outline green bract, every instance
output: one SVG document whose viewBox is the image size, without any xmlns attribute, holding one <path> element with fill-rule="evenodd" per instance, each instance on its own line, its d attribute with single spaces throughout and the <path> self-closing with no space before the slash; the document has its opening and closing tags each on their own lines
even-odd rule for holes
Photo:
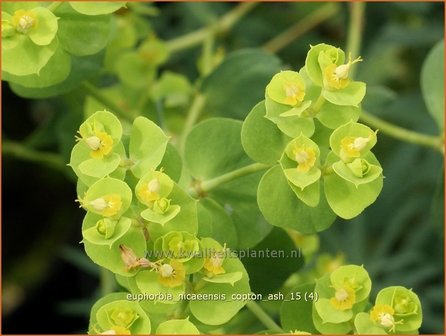
<svg viewBox="0 0 446 336">
<path fill-rule="evenodd" d="M 250 292 L 248 275 L 241 262 L 229 253 L 225 253 L 223 247 L 214 240 L 210 238 L 204 238 L 202 242 L 205 253 L 208 254 L 204 267 L 207 273 L 206 277 L 213 280 L 206 279 L 204 275 L 197 274 L 197 285 L 194 293 L 206 295 L 225 295 L 226 300 L 208 301 L 197 300 L 190 303 L 190 307 L 191 311 L 200 322 L 211 325 L 219 325 L 228 322 L 246 303 L 246 301 L 230 299 L 232 295 L 243 294 L 249 294 Z M 210 273 L 215 273 L 220 266 L 225 271 L 219 275 L 215 275 L 210 278 Z M 223 262 L 218 267 L 217 265 L 221 263 L 212 262 L 212 258 L 222 258 Z M 215 256 L 211 253 L 209 256 L 209 251 L 215 251 Z M 208 314 L 211 309 L 215 314 Z M 220 278 L 220 280 L 215 280 L 213 277 Z"/>
<path fill-rule="evenodd" d="M 311 46 L 306 58 L 305 65 L 307 73 L 310 78 L 316 85 L 321 86 L 323 85 L 323 72 L 321 68 L 321 62 L 324 64 L 332 64 L 341 65 L 344 61 L 345 57 L 345 53 L 339 48 L 334 47 L 326 44 L 319 44 L 315 46 Z"/>
<path fill-rule="evenodd" d="M 181 207 L 176 204 L 171 204 L 171 200 L 169 196 L 173 188 L 174 183 L 167 175 L 157 171 L 153 171 L 142 177 L 136 186 L 135 191 L 139 201 L 149 207 L 141 212 L 141 216 L 147 221 L 163 225 L 174 218 L 180 211 Z"/>
<path fill-rule="evenodd" d="M 170 204 L 171 204 L 168 209 L 170 211 L 165 215 L 160 223 L 150 222 L 148 225 L 152 238 L 155 239 L 171 231 L 186 231 L 193 234 L 197 233 L 198 229 L 197 208 L 196 201 L 191 198 L 186 192 L 181 189 L 178 185 L 174 184 L 171 194 L 169 194 Z M 169 217 L 167 221 L 165 221 L 167 214 Z M 143 215 L 144 211 L 140 214 Z M 174 214 L 172 214 L 174 210 Z"/>
<path fill-rule="evenodd" d="M 138 262 L 139 259 L 143 257 L 146 251 L 146 241 L 143 232 L 131 226 L 122 236 L 116 238 L 109 246 L 89 239 L 89 237 L 84 233 L 84 238 L 83 243 L 87 254 L 92 260 L 92 261 L 116 274 L 128 277 L 130 276 L 134 276 L 141 266 Z M 135 257 L 132 264 L 123 260 L 123 256 L 122 245 L 130 249 Z M 83 232 L 88 232 L 86 231 L 92 227 L 87 226 L 91 223 L 96 226 L 97 222 L 101 218 L 94 218 L 94 219 L 86 217 L 83 224 Z"/>
<path fill-rule="evenodd" d="M 285 175 L 289 182 L 301 189 L 302 191 L 310 185 L 318 181 L 321 175 L 321 171 L 319 168 L 320 152 L 317 144 L 305 136 L 301 135 L 293 140 L 287 145 L 280 161 Z"/>
<path fill-rule="evenodd" d="M 290 109 L 290 106 L 277 103 L 266 95 L 265 97 L 266 117 L 277 125 L 278 128 L 285 134 L 290 137 L 295 137 L 302 133 L 305 135 L 310 137 L 314 132 L 314 124 L 312 119 L 300 115 L 300 112 L 309 107 L 311 103 L 309 101 L 302 103 L 302 106 Z"/>
<path fill-rule="evenodd" d="M 205 260 L 203 257 L 204 252 L 201 243 L 196 236 L 188 232 L 172 231 L 157 239 L 154 243 L 154 249 L 155 253 L 158 253 L 166 258 L 173 259 L 182 263 L 186 274 L 190 274 L 195 273 L 201 270 L 204 264 Z"/>
<path fill-rule="evenodd" d="M 290 332 L 294 330 L 305 330 L 314 334 L 320 333 L 315 327 L 313 321 L 313 312 L 312 310 L 313 302 L 304 300 L 292 300 L 292 295 L 296 295 L 296 293 L 307 293 L 314 292 L 314 284 L 304 284 L 291 289 L 290 294 L 289 293 L 281 305 L 280 314 L 280 318 L 283 329 L 287 332 Z"/>
<path fill-rule="evenodd" d="M 63 49 L 57 48 L 55 52 L 45 65 L 39 72 L 39 73 L 21 76 L 16 76 L 4 71 L 2 74 L 2 79 L 24 86 L 37 89 L 44 88 L 57 84 L 65 80 L 69 75 L 72 67 L 71 58 Z"/>
<path fill-rule="evenodd" d="M 129 208 L 132 198 L 132 193 L 127 184 L 120 180 L 108 177 L 97 181 L 91 186 L 80 200 L 81 205 L 88 211 L 92 212 L 105 217 L 111 217 L 118 218 Z"/>
<path fill-rule="evenodd" d="M 102 15 L 94 16 L 81 14 L 74 10 L 68 3 L 64 3 L 56 12 L 59 17 L 59 30 L 57 36 L 63 49 L 74 56 L 84 56 L 96 54 L 105 48 L 110 38 L 111 26 L 111 15 Z M 83 2 L 78 2 L 79 5 L 84 4 L 88 6 L 95 5 Z"/>
<path fill-rule="evenodd" d="M 290 71 L 282 71 L 274 76 L 271 81 L 266 88 L 266 95 L 275 102 L 293 107 L 296 106 L 300 106 L 304 100 L 305 96 L 305 84 L 303 79 L 298 72 Z"/>
<path fill-rule="evenodd" d="M 323 323 L 340 324 L 344 324 L 353 319 L 355 313 L 362 310 L 368 298 L 371 287 L 371 281 L 366 271 L 361 267 L 352 265 L 350 266 L 342 266 L 329 275 L 324 276 L 316 282 L 315 290 L 319 296 L 319 300 L 314 303 L 315 312 Z"/>
<path fill-rule="evenodd" d="M 355 319 L 355 326 L 359 334 L 373 333 L 380 334 L 402 333 L 407 334 L 417 333 L 422 321 L 422 310 L 420 302 L 417 295 L 410 290 L 400 286 L 395 286 L 382 289 L 378 294 L 376 298 L 375 304 L 369 312 L 358 314 Z"/>
<path fill-rule="evenodd" d="M 78 176 L 85 184 L 89 185 L 96 180 L 111 174 L 116 171 L 117 176 L 121 175 L 118 168 L 125 155 L 125 151 L 121 142 L 122 128 L 120 121 L 111 113 L 106 111 L 98 111 L 91 116 L 80 126 L 79 131 L 78 143 L 74 147 L 71 154 L 70 165 Z"/>
<path fill-rule="evenodd" d="M 112 139 L 114 144 L 120 141 L 122 134 L 122 127 L 120 122 L 118 118 L 111 113 L 106 111 L 98 111 L 91 116 L 81 125 L 79 129 L 79 133 L 86 144 L 91 147 L 89 141 L 88 143 L 88 138 L 95 135 L 95 133 L 104 132 L 108 134 Z"/>
<path fill-rule="evenodd" d="M 10 83 L 20 95 L 32 97 L 57 95 L 60 91 L 72 89 L 91 76 L 91 71 L 80 70 L 72 56 L 83 56 L 96 54 L 106 47 L 109 40 L 111 28 L 111 13 L 122 7 L 125 3 L 86 3 L 82 2 L 68 3 L 51 4 L 47 7 L 41 6 L 47 3 L 35 2 L 4 2 L 2 17 L 2 78 Z M 33 90 L 47 88 L 49 90 Z"/>
<path fill-rule="evenodd" d="M 321 198 L 318 204 L 314 207 L 308 206 L 301 198 L 312 204 L 317 200 L 317 195 L 318 191 L 314 188 L 308 187 L 309 194 L 300 193 L 299 188 L 291 188 L 289 183 L 280 166 L 275 166 L 264 174 L 259 184 L 257 198 L 259 208 L 267 221 L 273 225 L 285 228 L 291 228 L 306 234 L 323 231 L 330 227 L 335 219 L 335 215 L 328 204 L 325 198 Z"/>
<path fill-rule="evenodd" d="M 257 51 L 235 54 L 207 76 L 194 101 L 190 100 L 193 90 L 186 77 L 166 71 L 159 77 L 159 66 L 165 63 L 176 43 L 163 43 L 127 10 L 116 20 L 107 15 L 125 6 L 123 2 L 95 3 L 69 2 L 52 9 L 56 13 L 27 3 L 19 14 L 8 5 L 2 23 L 4 51 L 8 57 L 4 70 L 5 78 L 28 89 L 46 87 L 56 91 L 75 75 L 69 70 L 80 58 L 97 53 L 113 41 L 97 62 L 106 54 L 107 75 L 120 82 L 90 94 L 83 107 L 86 119 L 80 126 L 69 164 L 78 178 L 77 184 L 78 202 L 86 211 L 82 226 L 82 243 L 88 256 L 95 264 L 112 272 L 124 292 L 107 295 L 92 306 L 89 334 L 149 334 L 153 328 L 157 334 L 189 333 L 216 333 L 239 322 L 234 317 L 245 305 L 253 292 L 264 295 L 290 290 L 279 311 L 283 332 L 299 334 L 394 333 L 414 333 L 422 325 L 422 311 L 417 295 L 403 287 L 389 287 L 380 291 L 373 306 L 369 302 L 372 282 L 363 266 L 343 265 L 343 255 L 335 259 L 323 254 L 313 259 L 320 245 L 317 233 L 328 229 L 337 217 L 352 219 L 376 200 L 383 186 L 383 169 L 372 151 L 377 142 L 377 132 L 358 122 L 366 84 L 350 79 L 350 68 L 362 59 L 353 60 L 338 48 L 324 44 L 311 47 L 304 66 L 299 71 L 287 70 L 273 74 L 271 69 L 262 69 L 274 59 Z M 178 118 L 189 104 L 192 111 L 205 107 L 212 113 L 228 106 L 234 115 L 241 114 L 218 92 L 220 76 L 228 79 L 226 72 L 255 87 L 251 74 L 269 74 L 270 82 L 252 96 L 263 100 L 254 106 L 244 121 L 214 117 L 192 126 L 187 119 L 185 136 L 176 136 L 184 120 Z M 305 254 L 292 262 L 248 256 L 239 261 L 236 250 L 260 253 L 271 248 L 287 253 L 286 259 L 301 248 Z M 23 68 L 14 63 L 24 48 L 29 52 Z M 246 91 L 234 92 L 239 86 L 228 81 L 224 90 L 240 96 Z M 35 31 L 32 19 L 48 20 L 48 24 Z M 249 63 L 250 55 L 261 61 L 262 70 Z M 128 42 L 113 34 L 121 28 L 125 29 Z M 303 266 L 316 265 L 314 270 L 301 274 L 296 272 Z M 117 110 L 119 116 L 102 109 L 107 102 Z M 17 30 L 18 15 L 29 15 Z M 57 66 L 65 71 L 58 77 L 52 73 Z M 84 36 L 73 40 L 78 26 Z M 73 81 L 82 82 L 84 73 Z"/>
<path fill-rule="evenodd" d="M 291 139 L 291 138 L 282 133 L 271 121 L 265 118 L 266 110 L 264 101 L 262 101 L 253 108 L 246 118 L 243 124 L 241 134 L 241 139 L 243 147 L 248 156 L 255 161 L 267 164 L 275 164 L 280 158 L 286 145 Z"/>
<path fill-rule="evenodd" d="M 171 320 L 161 323 L 156 330 L 155 334 L 188 334 L 186 335 L 200 334 L 200 332 L 193 323 L 190 322 L 188 318 L 187 319 L 181 320 Z"/>
<path fill-rule="evenodd" d="M 177 232 L 173 231 L 157 239 L 154 246 L 164 253 L 170 258 L 177 260 L 181 262 L 186 262 L 190 260 L 197 255 L 200 249 L 200 244 L 197 238 L 191 234 L 187 232 Z M 202 268 L 200 266 L 198 270 Z"/>
<path fill-rule="evenodd" d="M 105 333 L 114 334 L 148 334 L 151 330 L 151 322 L 148 316 L 137 302 L 127 301 L 125 293 L 115 293 L 101 298 L 93 307 L 91 312 L 89 334 L 96 334 Z"/>
<path fill-rule="evenodd" d="M 84 2 L 70 2 L 70 6 L 75 10 L 80 13 L 87 15 L 99 15 L 108 14 L 112 13 L 125 6 L 126 2 L 121 2 L 115 1 L 117 2 L 96 2 L 92 3 Z"/>
<path fill-rule="evenodd" d="M 83 234 L 84 241 L 88 241 L 93 244 L 100 245 L 107 245 L 110 247 L 120 238 L 127 233 L 131 226 L 132 222 L 130 218 L 122 217 L 119 220 L 101 217 L 90 213 L 86 217 L 84 225 L 87 228 L 82 232 Z M 96 223 L 92 226 L 90 221 L 96 221 Z"/>
<path fill-rule="evenodd" d="M 331 224 L 333 218 L 327 210 L 328 205 L 338 216 L 345 218 L 353 218 L 375 201 L 382 188 L 382 169 L 378 161 L 370 151 L 377 141 L 376 133 L 367 126 L 357 123 L 361 110 L 359 105 L 365 93 L 365 84 L 353 81 L 348 77 L 351 67 L 362 59 L 352 60 L 350 56 L 345 64 L 345 54 L 341 49 L 325 44 L 321 44 L 311 47 L 305 65 L 299 72 L 288 70 L 280 72 L 273 76 L 265 91 L 265 101 L 256 105 L 246 119 L 242 129 L 242 143 L 248 155 L 260 163 L 275 164 L 279 158 L 280 165 L 288 183 L 287 187 L 283 186 L 277 170 L 271 169 L 261 180 L 258 191 L 258 199 L 259 207 L 266 219 L 274 225 L 292 228 L 308 233 L 325 229 Z M 297 213 L 305 214 L 306 220 L 301 221 L 294 215 L 287 221 L 288 214 Z M 287 200 L 293 193 L 298 200 Z"/>
<path fill-rule="evenodd" d="M 19 9 L 9 13 L 2 12 L 2 30 L 5 29 L 5 34 L 2 34 L 2 71 L 17 76 L 22 76 L 38 74 L 54 54 L 58 47 L 58 42 L 55 38 L 58 27 L 57 17 L 50 11 L 43 7 L 36 7 L 29 10 L 25 9 Z"/>
<path fill-rule="evenodd" d="M 144 88 L 153 85 L 154 78 L 156 73 L 156 67 L 149 62 L 144 60 L 137 52 L 133 51 L 128 51 L 127 53 L 121 54 L 116 62 L 115 69 L 117 75 L 121 81 L 124 84 L 134 88 Z"/>
<path fill-rule="evenodd" d="M 358 106 L 365 95 L 365 83 L 353 81 L 349 78 L 349 72 L 352 65 L 363 60 L 359 57 L 353 61 L 350 54 L 347 64 L 344 64 L 345 58 L 345 54 L 341 49 L 325 44 L 319 44 L 315 46 L 312 46 L 307 56 L 305 66 L 309 77 L 316 85 L 322 87 L 321 96 L 333 104 L 343 106 Z"/>
<path fill-rule="evenodd" d="M 39 46 L 33 43 L 29 37 L 25 35 L 19 34 L 15 37 L 16 39 L 14 46 L 8 49 L 2 49 L 2 71 L 17 76 L 26 76 L 28 75 L 39 74 L 43 67 L 48 63 L 50 59 L 55 53 L 58 46 L 58 41 L 53 39 L 53 42 L 46 46 Z"/>
<path fill-rule="evenodd" d="M 162 74 L 160 79 L 154 86 L 151 90 L 151 94 L 155 100 L 160 101 L 161 99 L 165 99 L 164 103 L 166 107 L 170 107 L 183 106 L 188 103 L 189 99 L 192 89 L 191 85 L 186 77 L 172 72 L 167 71 Z"/>
<path fill-rule="evenodd" d="M 359 107 L 353 106 L 341 106 L 333 104 L 328 101 L 324 101 L 320 107 L 316 117 L 323 125 L 331 129 L 334 129 L 350 121 L 354 122 L 358 120 L 361 110 Z"/>
<path fill-rule="evenodd" d="M 400 333 L 406 333 L 417 330 L 421 326 L 422 320 L 422 308 L 418 297 L 412 290 L 399 286 L 394 286 L 383 289 L 379 292 L 374 305 L 382 304 L 381 305 L 387 304 L 394 309 L 395 325 L 395 332 Z"/>
<path fill-rule="evenodd" d="M 169 138 L 164 133 L 155 123 L 143 117 L 139 117 L 135 119 L 130 137 L 129 152 L 129 158 L 133 165 L 131 169 L 133 173 L 136 177 L 141 177 L 147 171 L 151 169 L 155 169 L 161 162 L 164 155 Z"/>
<path fill-rule="evenodd" d="M 357 123 L 350 122 L 337 128 L 332 134 L 330 138 L 330 146 L 333 152 L 344 161 L 349 162 L 355 158 L 363 156 L 366 153 L 375 145 L 377 141 L 376 132 L 374 132 L 367 126 Z"/>
</svg>

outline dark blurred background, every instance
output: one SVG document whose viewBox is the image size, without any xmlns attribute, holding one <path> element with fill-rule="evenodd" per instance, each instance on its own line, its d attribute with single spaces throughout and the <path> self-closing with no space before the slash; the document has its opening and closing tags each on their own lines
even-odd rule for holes
<svg viewBox="0 0 446 336">
<path fill-rule="evenodd" d="M 99 296 L 99 271 L 86 256 L 81 245 L 81 224 L 84 213 L 76 204 L 75 180 L 70 170 L 58 161 L 50 166 L 4 154 L 2 168 L 3 193 L 2 248 L 2 289 L 3 333 L 85 333 L 90 307 Z M 380 133 L 375 153 L 382 163 L 386 177 L 383 191 L 378 200 L 359 217 L 349 222 L 339 220 L 328 230 L 321 234 L 321 252 L 344 253 L 347 262 L 363 264 L 370 273 L 375 292 L 388 285 L 402 285 L 413 289 L 420 297 L 424 311 L 423 333 L 444 333 L 444 230 L 443 157 L 429 148 L 402 143 Z M 396 124 L 427 134 L 437 134 L 436 124 L 427 112 L 420 90 L 420 73 L 424 58 L 437 41 L 443 39 L 444 23 L 444 3 L 417 2 L 413 3 L 393 3 L 368 3 L 366 9 L 366 19 L 361 54 L 365 60 L 358 68 L 357 77 L 367 82 L 369 90 L 364 106 L 372 113 Z M 6 83 L 2 82 L 2 141 L 18 141 L 32 149 L 59 154 L 67 164 L 77 128 L 82 119 L 83 93 L 79 91 L 48 100 L 26 100 L 13 94 Z M 325 3 L 261 3 L 228 34 L 221 38 L 227 53 L 243 48 L 260 46 Z M 155 5 L 160 14 L 149 20 L 161 39 L 171 39 L 207 24 L 233 7 L 233 3 L 164 3 Z M 348 24 L 348 5 L 343 3 L 339 12 L 299 38 L 277 54 L 284 64 L 294 69 L 302 65 L 309 45 L 323 42 L 345 47 Z M 174 56 L 164 67 L 187 75 L 192 82 L 197 76 L 196 64 L 201 48 L 194 48 Z"/>
</svg>

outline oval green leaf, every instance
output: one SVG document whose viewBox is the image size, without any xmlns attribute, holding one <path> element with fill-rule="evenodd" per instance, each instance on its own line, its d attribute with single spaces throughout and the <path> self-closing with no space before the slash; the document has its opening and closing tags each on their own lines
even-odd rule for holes
<svg viewBox="0 0 446 336">
<path fill-rule="evenodd" d="M 347 181 L 334 173 L 325 176 L 324 183 L 325 195 L 330 206 L 337 215 L 345 219 L 350 219 L 355 217 L 361 213 L 365 208 L 374 203 L 381 191 L 383 186 L 383 176 L 381 175 L 370 183 L 355 186 L 352 182 Z M 369 162 L 377 166 L 380 164 L 372 153 L 368 153 L 365 157 Z M 331 151 L 327 158 L 327 166 L 332 164 L 338 160 L 338 159 Z"/>
<path fill-rule="evenodd" d="M 300 285 L 291 289 L 289 294 L 287 295 L 282 303 L 280 310 L 280 318 L 281 324 L 285 332 L 291 332 L 295 330 L 302 330 L 314 334 L 318 333 L 313 323 L 312 314 L 312 309 L 313 301 L 301 299 L 297 301 L 297 292 L 302 296 L 308 293 L 314 292 L 314 283 L 310 284 L 306 284 Z"/>
<path fill-rule="evenodd" d="M 228 55 L 222 63 L 203 80 L 202 91 L 206 98 L 206 102 L 204 110 L 214 115 L 227 116 L 239 119 L 244 119 L 254 104 L 263 99 L 264 89 L 275 73 L 280 72 L 280 60 L 275 56 L 260 50 L 250 50 L 248 49 L 235 52 Z"/>
<path fill-rule="evenodd" d="M 429 112 L 435 120 L 440 131 L 444 131 L 444 113 L 445 109 L 444 104 L 444 41 L 440 41 L 431 50 L 424 62 L 421 74 L 421 85 L 423 97 Z"/>
<path fill-rule="evenodd" d="M 89 16 L 81 14 L 75 11 L 65 2 L 57 11 L 57 15 L 59 18 L 59 27 L 57 35 L 59 41 L 62 48 L 71 54 L 78 56 L 83 56 L 95 54 L 105 48 L 111 36 L 111 17 L 106 15 Z"/>
<path fill-rule="evenodd" d="M 265 173 L 259 184 L 258 191 L 258 204 L 261 211 L 267 220 L 273 225 L 281 227 L 294 229 L 304 233 L 313 233 L 323 231 L 330 227 L 336 217 L 328 205 L 327 201 L 322 196 L 319 204 L 315 207 L 310 207 L 297 198 L 289 186 L 280 166 L 275 166 Z"/>
<path fill-rule="evenodd" d="M 255 161 L 267 164 L 275 164 L 280 158 L 286 145 L 291 139 L 280 131 L 275 124 L 265 117 L 266 111 L 265 102 L 263 101 L 254 106 L 254 107 L 248 115 L 243 123 L 241 134 L 241 139 L 243 147 L 248 156 Z"/>
<path fill-rule="evenodd" d="M 136 177 L 140 178 L 148 171 L 157 167 L 161 163 L 164 156 L 169 138 L 164 133 L 160 127 L 145 117 L 137 117 L 134 121 L 130 137 L 129 152 L 129 156 L 135 163 L 131 170 Z"/>
<path fill-rule="evenodd" d="M 246 165 L 252 162 L 245 154 L 241 142 L 241 132 L 242 122 L 233 119 L 217 118 L 213 118 L 202 122 L 195 126 L 187 136 L 185 147 L 185 163 L 193 176 L 197 179 L 202 180 L 218 176 Z"/>
<path fill-rule="evenodd" d="M 111 2 L 112 1 L 104 2 L 95 2 L 77 1 L 75 2 L 73 1 L 69 3 L 73 9 L 78 12 L 82 14 L 89 15 L 95 15 L 110 14 L 125 6 L 126 2 L 115 1 Z"/>
<path fill-rule="evenodd" d="M 188 318 L 183 320 L 169 320 L 164 322 L 160 324 L 156 330 L 155 334 L 166 334 L 170 335 L 175 334 L 180 334 L 191 335 L 200 334 L 200 332 L 193 323 L 190 322 Z"/>
<path fill-rule="evenodd" d="M 71 57 L 59 47 L 54 54 L 49 60 L 47 64 L 41 69 L 39 74 L 34 74 L 23 76 L 16 76 L 6 72 L 2 72 L 2 80 L 8 81 L 25 87 L 34 88 L 43 88 L 58 84 L 63 81 L 69 76 L 71 69 Z"/>
</svg>

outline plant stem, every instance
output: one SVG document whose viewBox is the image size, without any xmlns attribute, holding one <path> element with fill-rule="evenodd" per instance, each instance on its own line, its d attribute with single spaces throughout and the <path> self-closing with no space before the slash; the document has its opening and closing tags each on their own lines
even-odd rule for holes
<svg viewBox="0 0 446 336">
<path fill-rule="evenodd" d="M 429 147 L 436 149 L 444 155 L 444 148 L 443 139 L 439 136 L 433 136 L 427 135 L 412 131 L 390 123 L 379 118 L 366 112 L 367 111 L 362 111 L 360 116 L 360 120 L 369 125 L 375 128 L 388 135 L 400 140 L 407 142 Z"/>
<path fill-rule="evenodd" d="M 230 172 L 214 178 L 201 183 L 201 187 L 202 191 L 206 192 L 210 191 L 214 189 L 220 185 L 238 178 L 243 176 L 248 175 L 267 168 L 271 166 L 265 164 L 259 163 L 254 163 L 247 166 L 234 170 Z"/>
<path fill-rule="evenodd" d="M 101 92 L 100 92 L 98 88 L 92 84 L 88 82 L 83 82 L 82 85 L 89 95 L 90 95 L 98 101 L 103 104 L 113 112 L 124 119 L 129 120 L 127 121 L 132 121 L 133 118 L 129 115 L 129 113 L 124 110 L 120 107 L 108 97 Z"/>
<path fill-rule="evenodd" d="M 267 51 L 272 53 L 276 53 L 281 50 L 285 47 L 290 44 L 305 33 L 334 15 L 339 11 L 339 5 L 335 3 L 328 3 L 313 12 L 289 28 L 273 38 L 264 44 L 262 48 Z"/>
<path fill-rule="evenodd" d="M 245 2 L 238 5 L 219 19 L 216 24 L 209 27 L 205 27 L 171 40 L 166 42 L 168 49 L 172 52 L 176 52 L 196 46 L 203 42 L 209 34 L 220 34 L 228 32 L 241 18 L 259 3 L 254 2 Z"/>
<path fill-rule="evenodd" d="M 253 301 L 247 301 L 246 306 L 264 325 L 266 327 L 271 331 L 282 333 L 283 333 L 283 329 L 265 312 L 257 302 Z"/>
<path fill-rule="evenodd" d="M 58 2 L 54 2 L 50 4 L 50 5 L 46 8 L 52 12 L 55 12 L 57 8 L 63 4 L 64 2 L 65 1 L 60 1 Z"/>
<path fill-rule="evenodd" d="M 215 35 L 213 34 L 209 34 L 206 38 L 203 43 L 202 58 L 202 75 L 203 77 L 210 73 L 212 71 L 213 65 L 213 55 L 214 41 Z"/>
<path fill-rule="evenodd" d="M 353 59 L 359 56 L 361 45 L 362 35 L 364 24 L 365 2 L 353 2 L 349 4 L 350 6 L 350 19 L 348 31 L 346 51 L 351 53 Z M 350 77 L 353 78 L 356 67 L 351 67 L 350 72 Z"/>
<path fill-rule="evenodd" d="M 9 141 L 3 141 L 2 148 L 2 154 L 12 156 L 23 160 L 37 163 L 42 164 L 48 167 L 61 172 L 66 173 L 66 166 L 63 159 L 60 155 L 54 153 L 34 150 L 26 147 L 20 143 L 7 140 Z"/>
<path fill-rule="evenodd" d="M 115 281 L 113 273 L 106 269 L 102 267 L 100 269 L 100 285 L 102 297 L 108 294 L 113 292 L 115 288 Z"/>
<path fill-rule="evenodd" d="M 214 178 L 207 180 L 201 182 L 197 184 L 189 190 L 191 196 L 195 197 L 206 194 L 208 192 L 223 184 L 236 179 L 240 177 L 254 173 L 265 169 L 271 167 L 265 164 L 259 163 L 254 163 L 249 165 L 248 165 L 232 171 Z"/>
<path fill-rule="evenodd" d="M 180 153 L 184 155 L 184 148 L 186 139 L 188 134 L 198 119 L 204 106 L 206 100 L 204 95 L 197 93 L 194 99 L 191 104 L 191 106 L 187 114 L 184 127 L 180 138 L 179 147 Z"/>
</svg>

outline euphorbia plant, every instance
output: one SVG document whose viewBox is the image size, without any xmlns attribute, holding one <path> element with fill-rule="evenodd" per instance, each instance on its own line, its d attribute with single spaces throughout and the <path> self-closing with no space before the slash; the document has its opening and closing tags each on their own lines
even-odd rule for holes
<svg viewBox="0 0 446 336">
<path fill-rule="evenodd" d="M 191 85 L 186 77 L 160 68 L 179 44 L 162 42 L 153 31 L 125 11 L 125 3 L 98 3 L 66 2 L 49 5 L 11 2 L 4 5 L 2 20 L 3 77 L 15 91 L 28 96 L 53 96 L 80 85 L 88 92 L 84 108 L 84 119 L 79 127 L 69 164 L 77 177 L 77 202 L 86 212 L 82 225 L 82 243 L 87 255 L 107 275 L 113 277 L 116 293 L 104 293 L 90 310 L 89 334 L 220 333 L 242 316 L 245 305 L 265 325 L 267 333 L 377 334 L 416 333 L 422 323 L 422 309 L 417 294 L 401 285 L 384 288 L 373 298 L 371 278 L 363 265 L 346 265 L 343 257 L 320 256 L 313 264 L 310 258 L 318 248 L 317 233 L 329 229 L 337 217 L 348 220 L 357 217 L 379 197 L 384 179 L 382 166 L 373 152 L 380 136 L 379 131 L 360 122 L 366 116 L 361 106 L 366 93 L 366 83 L 354 80 L 352 74 L 365 60 L 337 47 L 323 43 L 311 46 L 301 67 L 279 71 L 280 61 L 261 52 L 250 50 L 232 54 L 219 65 L 222 55 L 212 52 L 213 38 L 204 41 L 203 58 L 199 65 L 203 80 Z M 238 75 L 249 71 L 254 58 L 262 67 L 275 63 L 256 99 L 261 101 L 243 111 L 244 121 L 225 118 L 214 118 L 195 124 L 201 111 L 216 106 L 235 114 L 238 105 L 231 101 L 238 92 L 220 90 L 222 74 Z M 304 263 L 303 258 L 288 264 L 284 273 L 276 270 L 281 261 L 238 257 L 238 252 L 249 249 L 262 253 L 271 246 L 290 252 L 302 248 L 307 268 L 297 273 Z M 280 327 L 252 298 L 254 294 L 281 296 L 282 291 L 289 295 L 280 304 Z M 105 82 L 110 80 L 118 83 L 101 90 L 89 82 L 84 57 L 97 57 L 93 64 L 104 64 Z M 420 136 L 410 139 L 441 150 L 437 140 Z M 189 105 L 190 111 L 183 124 L 175 119 Z M 130 15 L 112 16 L 119 9 Z"/>
<path fill-rule="evenodd" d="M 115 273 L 118 283 L 132 295 L 151 294 L 153 301 L 124 301 L 125 294 L 111 294 L 100 300 L 92 311 L 90 332 L 139 333 L 152 331 L 150 321 L 163 330 L 169 325 L 184 324 L 184 328 L 196 331 L 193 321 L 202 325 L 219 325 L 227 322 L 246 304 L 246 300 L 235 300 L 233 294 L 250 294 L 249 278 L 243 263 L 231 254 L 225 237 L 219 237 L 220 243 L 202 233 L 215 214 L 212 210 L 203 219 L 197 208 L 214 185 L 195 173 L 203 170 L 192 161 L 191 143 L 206 134 L 206 123 L 197 125 L 186 140 L 186 160 L 193 179 L 174 180 L 169 174 L 178 163 L 165 159 L 169 138 L 154 122 L 142 117 L 137 118 L 123 135 L 121 122 L 109 111 L 99 111 L 89 116 L 79 129 L 78 142 L 73 149 L 70 164 L 78 177 L 79 204 L 87 211 L 82 228 L 84 246 L 88 255 L 95 263 Z M 350 59 L 344 64 L 344 53 L 341 49 L 323 44 L 311 47 L 304 67 L 298 72 L 287 70 L 274 75 L 265 91 L 265 100 L 254 107 L 239 130 L 244 148 L 249 156 L 262 164 L 254 164 L 254 170 L 268 170 L 261 179 L 258 188 L 258 204 L 266 219 L 273 225 L 310 233 L 327 230 L 337 215 L 348 219 L 358 215 L 379 196 L 383 183 L 382 168 L 371 150 L 378 140 L 376 132 L 357 121 L 361 110 L 360 103 L 365 93 L 365 84 L 352 81 L 348 76 L 349 69 L 355 62 Z M 373 329 L 391 333 L 399 328 L 412 332 L 418 328 L 421 314 L 416 295 L 409 291 L 406 299 L 392 299 L 384 305 L 381 293 L 374 308 L 369 308 L 371 280 L 363 267 L 351 265 L 341 267 L 317 280 L 314 290 L 318 298 L 314 300 L 309 330 L 324 333 L 366 332 Z M 185 300 L 187 294 L 200 294 L 210 298 L 218 294 L 220 299 Z M 253 135 L 260 130 L 269 136 L 266 140 Z M 414 315 L 405 320 L 397 315 Z M 400 287 L 401 297 L 406 289 Z M 218 176 L 213 182 L 218 185 Z"/>
</svg>

